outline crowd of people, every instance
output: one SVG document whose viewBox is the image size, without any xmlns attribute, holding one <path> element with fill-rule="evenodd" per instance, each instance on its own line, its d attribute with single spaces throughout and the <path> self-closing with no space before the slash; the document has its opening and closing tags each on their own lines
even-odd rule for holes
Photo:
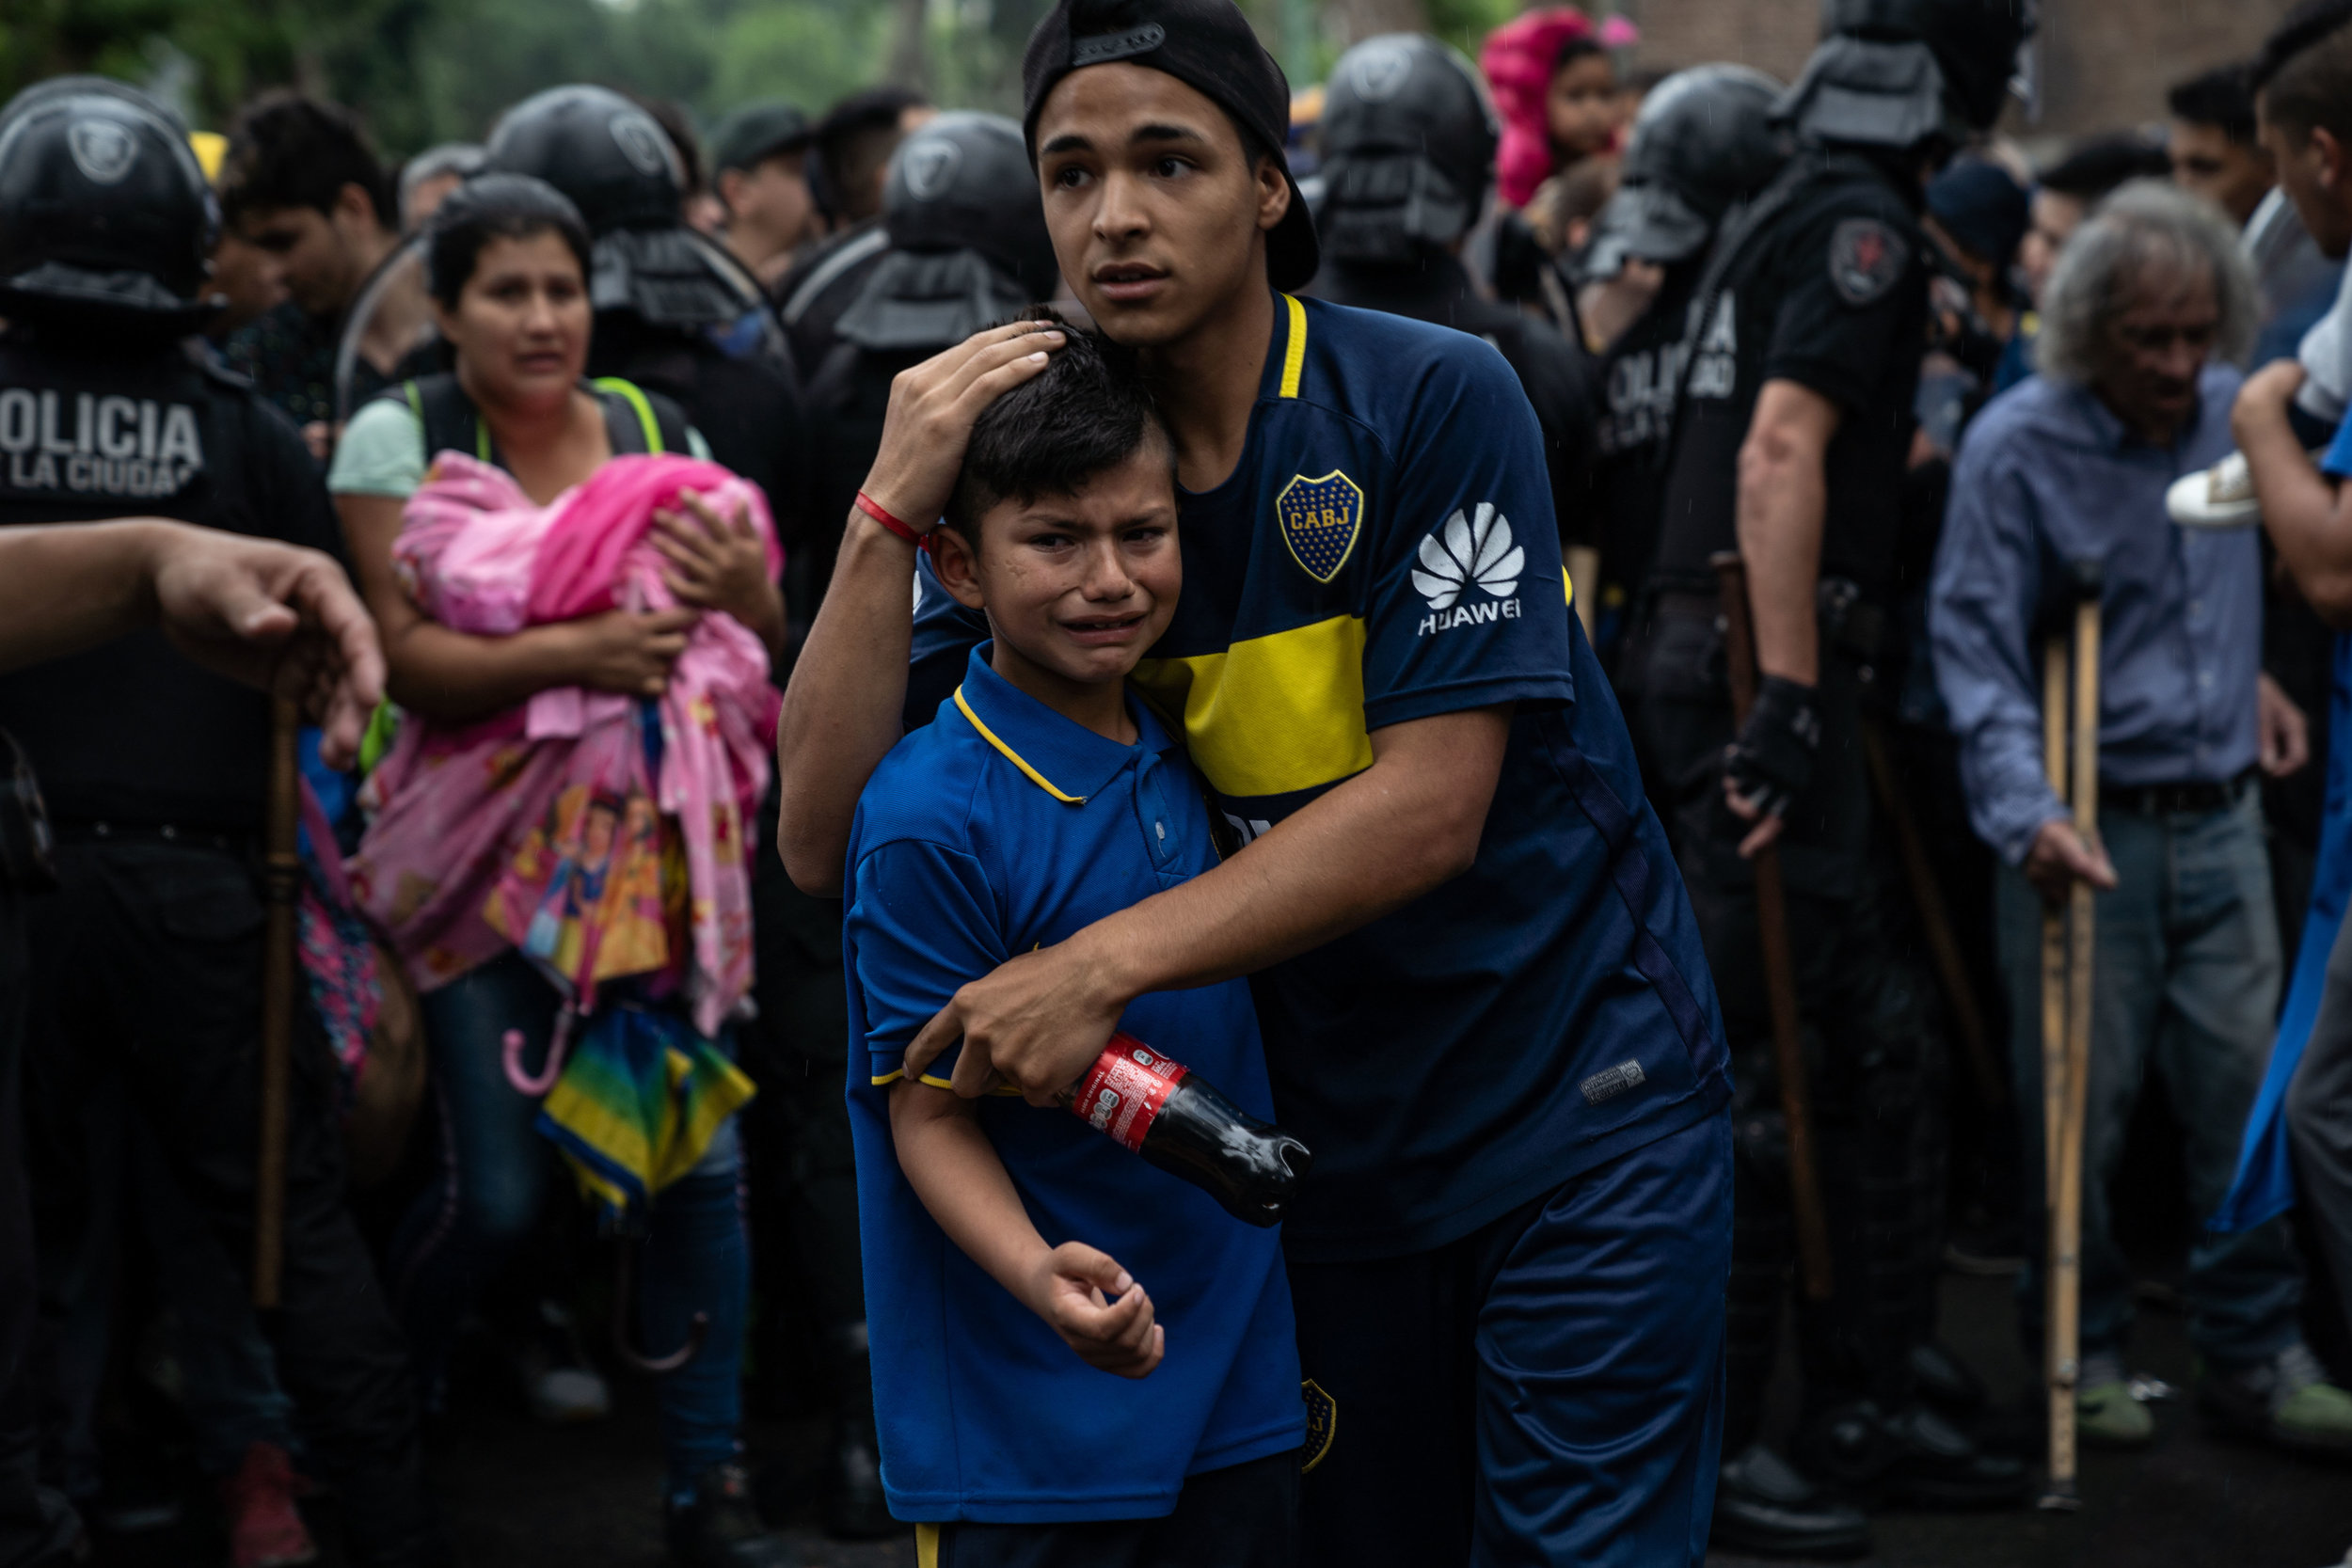
<svg viewBox="0 0 2352 1568">
<path fill-rule="evenodd" d="M 53 78 L 0 119 L 0 1568 L 83 1560 L 101 1537 L 172 1523 L 201 1481 L 235 1568 L 315 1560 L 304 1499 L 329 1487 L 352 1560 L 391 1568 L 455 1561 L 424 1464 L 437 1427 L 503 1393 L 549 1424 L 613 1419 L 613 1378 L 654 1379 L 667 1544 L 689 1568 L 781 1568 L 788 1513 L 943 1564 L 1638 1563 L 1867 1553 L 1874 1510 L 2027 1507 L 2046 1456 L 1938 1331 L 1946 1272 L 2014 1275 L 2019 1341 L 2042 1364 L 2059 1132 L 2044 1107 L 2054 910 L 2096 891 L 2071 1361 L 2045 1367 L 2086 1445 L 2159 1440 L 2129 1338 L 2150 1276 L 2186 1317 L 2200 1418 L 2241 1441 L 2352 1458 L 2352 0 L 2302 0 L 2253 57 L 2185 73 L 2143 126 L 2058 145 L 2001 131 L 2031 8 L 1999 0 L 1838 3 L 1793 84 L 1732 61 L 1635 73 L 1630 24 L 1543 6 L 1463 54 L 1423 34 L 1368 38 L 1296 93 L 1230 0 L 1057 0 L 1028 42 L 1019 120 L 879 86 L 825 109 L 757 102 L 715 125 L 599 85 L 551 86 L 461 143 L 387 163 L 349 108 L 274 89 L 213 135 L 111 78 Z M 2096 780 L 2065 783 L 2049 639 L 2097 604 Z M 745 1446 L 747 1406 L 821 1420 L 821 1473 L 789 1475 Z M 2125 1245 L 2150 1186 L 2182 1195 L 2169 1257 Z M 1793 1419 L 1766 1418 L 1784 1338 L 1796 1346 Z"/>
</svg>

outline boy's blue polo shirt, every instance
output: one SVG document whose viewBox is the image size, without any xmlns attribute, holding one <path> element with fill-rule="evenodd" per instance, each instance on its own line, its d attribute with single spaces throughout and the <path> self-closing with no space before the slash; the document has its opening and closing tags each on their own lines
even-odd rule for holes
<svg viewBox="0 0 2352 1568">
<path fill-rule="evenodd" d="M 1234 1221 L 1204 1192 L 1150 1164 L 1068 1112 L 998 1096 L 980 1102 L 980 1121 L 1048 1244 L 1076 1240 L 1111 1255 L 1149 1290 L 1168 1340 L 1162 1365 L 1138 1382 L 1093 1370 L 944 1235 L 906 1182 L 892 1144 L 887 1099 L 906 1045 L 964 982 L 1208 869 L 1216 861 L 1205 806 L 1177 742 L 1132 698 L 1139 743 L 1122 747 L 1048 709 L 993 673 L 980 647 L 933 722 L 900 741 L 867 783 L 854 825 L 844 893 L 851 1034 L 871 1063 L 850 1092 L 883 1487 L 900 1520 L 1019 1522 L 1157 1517 L 1172 1510 L 1184 1477 L 1298 1448 L 1305 1429 L 1292 1314 L 1278 1233 Z M 1136 998 L 1120 1027 L 1197 1071 L 1254 1115 L 1271 1119 L 1271 1094 L 1248 984 L 1236 982 Z M 952 1049 L 926 1072 L 926 1082 L 946 1084 L 958 1053 Z"/>
<path fill-rule="evenodd" d="M 1568 607 L 1540 429 L 1515 374 L 1492 346 L 1464 333 L 1391 315 L 1277 295 L 1274 334 L 1242 458 L 1223 484 L 1180 496 L 1185 586 L 1170 627 L 1133 681 L 1184 726 L 1192 759 L 1242 834 L 1251 837 L 1372 764 L 1370 730 L 1486 705 L 1516 704 L 1504 762 L 1473 868 L 1393 913 L 1253 978 L 1278 1109 L 1315 1151 L 1315 1167 L 1283 1229 L 1291 1255 L 1311 1262 L 1399 1255 L 1443 1244 L 1613 1157 L 1721 1111 L 1730 1093 L 1720 1016 L 1684 885 L 1641 781 L 1620 709 Z M 914 686 L 929 685 L 978 635 L 929 577 L 916 626 Z"/>
</svg>

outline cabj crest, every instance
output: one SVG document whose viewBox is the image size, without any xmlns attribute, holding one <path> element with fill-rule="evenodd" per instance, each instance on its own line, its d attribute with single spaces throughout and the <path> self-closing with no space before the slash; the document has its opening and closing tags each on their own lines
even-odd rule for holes
<svg viewBox="0 0 2352 1568">
<path fill-rule="evenodd" d="M 1298 565 L 1320 583 L 1331 582 L 1350 557 L 1360 531 L 1364 502 L 1361 489 L 1343 472 L 1336 469 L 1316 479 L 1295 474 L 1275 497 L 1275 508 L 1284 541 Z"/>
</svg>

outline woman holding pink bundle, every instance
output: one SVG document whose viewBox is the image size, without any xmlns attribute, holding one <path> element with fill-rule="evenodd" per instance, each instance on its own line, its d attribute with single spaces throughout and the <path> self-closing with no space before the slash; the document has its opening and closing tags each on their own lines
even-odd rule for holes
<svg viewBox="0 0 2352 1568">
<path fill-rule="evenodd" d="M 763 789 L 774 713 L 766 663 L 784 635 L 778 556 L 763 497 L 715 465 L 674 404 L 624 383 L 583 383 L 591 328 L 588 235 L 571 202 L 539 181 L 497 174 L 461 187 L 436 214 L 426 264 L 437 318 L 455 370 L 398 388 L 351 420 L 329 473 L 358 578 L 381 628 L 401 732 L 368 783 L 372 822 L 352 867 L 355 891 L 421 990 L 441 1114 L 441 1173 L 394 1234 L 389 1279 L 428 1390 L 438 1387 L 459 1319 L 534 1228 L 564 1156 L 611 1215 L 648 1234 L 634 1338 L 656 1354 L 700 1347 L 660 1381 L 670 1546 L 685 1564 L 756 1568 L 788 1560 L 751 1507 L 738 1456 L 739 1371 L 749 1279 L 734 1112 L 750 1089 L 732 1065 L 730 1016 L 751 980 L 744 819 Z M 644 1116 L 635 1091 L 670 1098 Z"/>
</svg>

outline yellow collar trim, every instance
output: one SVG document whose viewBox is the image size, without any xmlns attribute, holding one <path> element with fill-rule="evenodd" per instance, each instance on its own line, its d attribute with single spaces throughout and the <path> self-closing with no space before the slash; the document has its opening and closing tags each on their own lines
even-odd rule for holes
<svg viewBox="0 0 2352 1568">
<path fill-rule="evenodd" d="M 1288 327 L 1282 373 L 1279 394 L 1283 399 L 1294 399 L 1298 397 L 1306 347 L 1307 321 L 1303 306 L 1297 298 L 1284 293 L 1288 315 Z"/>
<path fill-rule="evenodd" d="M 1028 778 L 1056 800 L 1064 803 L 1084 804 L 1086 798 L 1068 794 L 1057 787 L 982 722 L 965 699 L 962 688 L 959 686 L 953 696 L 954 704 L 980 736 Z"/>
</svg>

